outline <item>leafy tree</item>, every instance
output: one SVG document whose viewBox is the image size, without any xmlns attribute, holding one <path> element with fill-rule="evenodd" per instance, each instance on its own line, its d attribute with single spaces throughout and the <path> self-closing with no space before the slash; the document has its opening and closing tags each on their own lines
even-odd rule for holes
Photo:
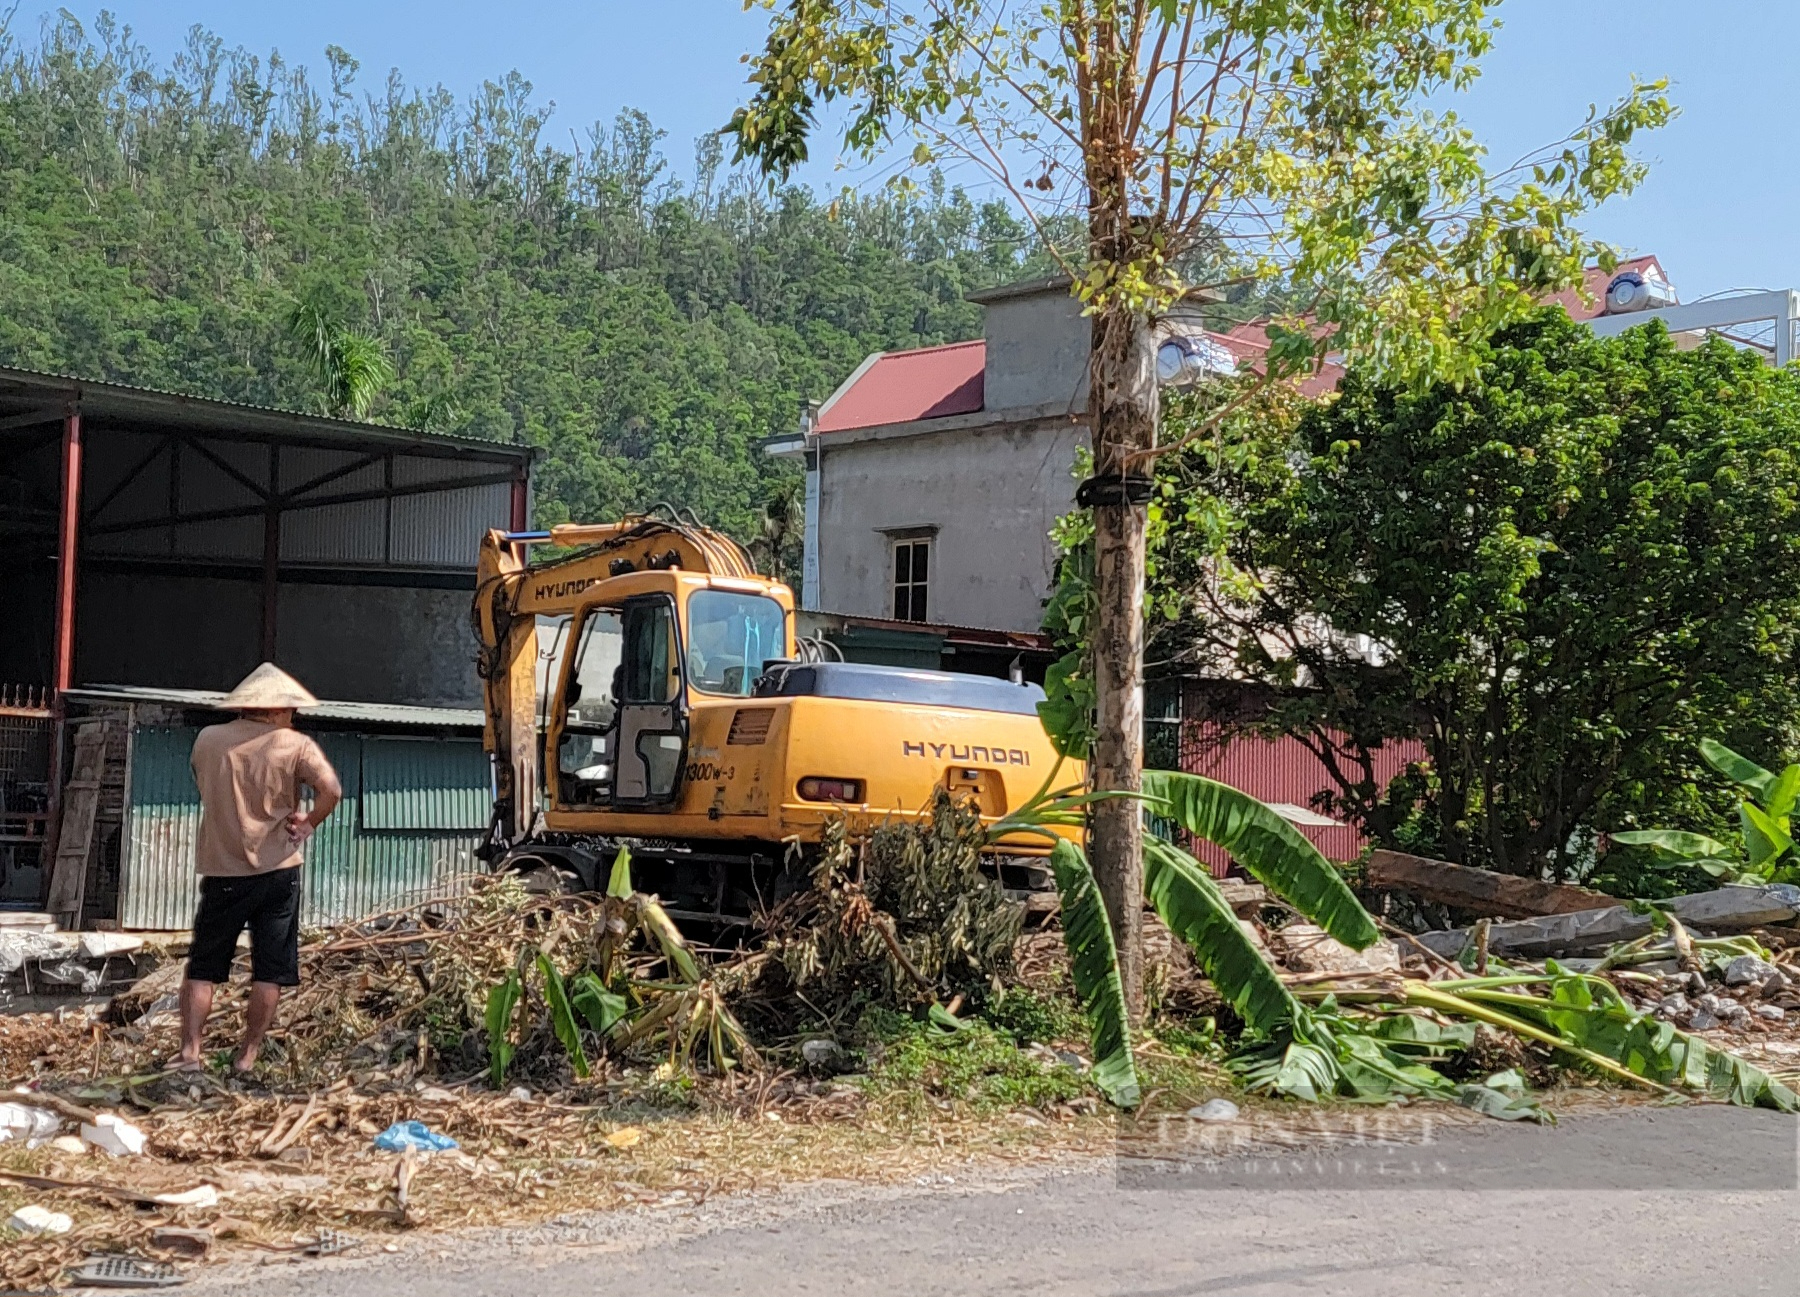
<svg viewBox="0 0 1800 1297">
<path fill-rule="evenodd" d="M 1204 300 L 1231 286 L 1279 286 L 1293 306 L 1271 328 L 1264 384 L 1316 367 L 1336 351 L 1403 375 L 1469 376 L 1463 342 L 1525 313 L 1536 294 L 1577 282 L 1592 250 L 1572 224 L 1592 201 L 1631 189 L 1641 172 L 1624 151 L 1636 130 L 1662 123 L 1671 112 L 1658 87 L 1638 87 L 1612 112 L 1593 114 L 1564 141 L 1510 171 L 1489 175 L 1475 141 L 1453 116 L 1425 106 L 1432 95 L 1469 84 L 1493 30 L 1485 0 L 1156 0 L 931 0 L 760 0 L 775 11 L 765 49 L 751 60 L 752 95 L 730 123 L 740 153 L 781 177 L 807 156 L 820 109 L 842 111 L 844 146 L 872 158 L 909 134 L 917 165 L 954 157 L 983 170 L 1010 193 L 1068 273 L 1092 320 L 1087 401 L 1096 472 L 1092 480 L 1094 576 L 1087 660 L 1056 682 L 1081 676 L 1095 703 L 1091 777 L 1100 789 L 1136 790 L 1142 761 L 1142 616 L 1146 517 L 1135 485 L 1156 455 L 1179 443 L 1159 442 L 1154 323 L 1177 303 Z M 1106 799 L 1090 813 L 1094 871 L 1116 938 L 1128 1002 L 1141 1006 L 1142 816 L 1131 799 Z M 1054 241 L 1073 224 L 1077 239 Z"/>
<path fill-rule="evenodd" d="M 1685 350 L 1658 323 L 1600 339 L 1553 307 L 1475 347 L 1472 381 L 1407 388 L 1351 371 L 1336 399 L 1243 433 L 1232 451 L 1165 465 L 1172 491 L 1183 473 L 1200 476 L 1236 514 L 1226 554 L 1245 579 L 1221 579 L 1208 529 L 1171 526 L 1161 547 L 1153 600 L 1178 616 L 1161 634 L 1215 668 L 1230 668 L 1279 691 L 1262 727 L 1297 736 L 1319 755 L 1335 781 L 1333 803 L 1380 840 L 1503 871 L 1564 877 L 1590 869 L 1597 832 L 1674 822 L 1719 835 L 1738 808 L 1718 784 L 1704 781 L 1697 753 L 1716 736 L 1757 755 L 1793 750 L 1800 675 L 1800 375 L 1716 339 Z M 1372 777 L 1371 750 L 1395 737 L 1420 740 L 1428 761 L 1386 789 Z"/>
<path fill-rule="evenodd" d="M 930 176 L 910 195 L 775 193 L 724 163 L 718 138 L 701 140 L 690 171 L 664 155 L 663 136 L 640 112 L 567 136 L 515 73 L 463 96 L 390 78 L 367 87 L 354 57 L 335 47 L 313 75 L 278 55 L 255 56 L 197 30 L 172 59 L 158 60 L 107 17 L 85 27 L 65 14 L 21 41 L 0 15 L 0 362 L 282 407 L 350 409 L 375 421 L 538 445 L 538 520 L 602 519 L 669 499 L 748 540 L 757 534 L 765 501 L 796 470 L 759 452 L 761 439 L 792 426 L 800 398 L 822 398 L 870 352 L 971 337 L 980 320 L 966 293 L 1036 271 L 1027 229 L 998 202 L 981 202 Z M 295 345 L 289 303 L 316 309 L 329 347 Z M 384 351 L 394 373 L 356 401 L 331 374 L 376 370 Z"/>
</svg>

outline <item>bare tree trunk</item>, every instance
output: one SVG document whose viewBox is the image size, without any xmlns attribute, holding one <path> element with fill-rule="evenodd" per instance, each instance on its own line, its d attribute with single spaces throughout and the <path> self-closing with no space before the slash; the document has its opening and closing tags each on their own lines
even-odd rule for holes
<svg viewBox="0 0 1800 1297">
<path fill-rule="evenodd" d="M 1088 406 L 1097 479 L 1089 497 L 1094 511 L 1096 612 L 1090 645 L 1097 693 L 1096 730 L 1088 775 L 1094 789 L 1134 792 L 1140 788 L 1143 740 L 1143 594 L 1145 582 L 1145 507 L 1129 502 L 1125 478 L 1135 454 L 1153 446 L 1159 415 L 1154 350 L 1147 318 L 1115 290 L 1096 299 L 1090 338 Z M 1132 212 L 1132 181 L 1136 159 L 1130 122 L 1137 95 L 1135 58 L 1124 38 L 1119 10 L 1100 5 L 1081 33 L 1085 54 L 1078 71 L 1087 189 L 1089 257 L 1091 267 L 1119 276 L 1154 246 L 1151 225 Z M 1135 1022 L 1144 1012 L 1142 818 L 1135 798 L 1094 802 L 1089 815 L 1091 862 L 1115 937 L 1126 1004 Z"/>
<path fill-rule="evenodd" d="M 1103 484 L 1094 508 L 1097 603 L 1093 656 L 1097 697 L 1096 733 L 1089 776 L 1096 789 L 1134 791 L 1140 789 L 1144 731 L 1142 673 L 1144 630 L 1142 606 L 1145 581 L 1145 506 L 1123 500 L 1128 457 L 1153 445 L 1158 417 L 1158 391 L 1148 322 L 1123 310 L 1107 310 L 1093 317 L 1090 361 L 1090 398 L 1097 476 Z M 1095 802 L 1090 817 L 1092 866 L 1115 934 L 1126 1001 L 1135 1020 L 1142 1017 L 1144 976 L 1142 940 L 1143 874 L 1141 809 L 1135 798 Z"/>
</svg>

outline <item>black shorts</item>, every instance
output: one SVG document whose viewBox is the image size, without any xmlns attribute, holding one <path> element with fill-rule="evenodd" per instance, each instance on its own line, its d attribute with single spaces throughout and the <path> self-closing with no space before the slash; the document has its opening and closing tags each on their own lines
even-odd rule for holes
<svg viewBox="0 0 1800 1297">
<path fill-rule="evenodd" d="M 190 980 L 223 983 L 228 980 L 238 938 L 247 926 L 251 935 L 252 980 L 287 987 L 299 985 L 298 950 L 301 869 L 292 867 L 249 876 L 202 876 L 200 883 L 201 900 L 197 911 L 186 974 Z"/>
</svg>

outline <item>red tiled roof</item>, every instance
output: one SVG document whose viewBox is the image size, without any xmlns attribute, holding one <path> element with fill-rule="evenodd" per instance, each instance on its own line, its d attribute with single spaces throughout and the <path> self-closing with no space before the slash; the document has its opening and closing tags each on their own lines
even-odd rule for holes
<svg viewBox="0 0 1800 1297">
<path fill-rule="evenodd" d="M 1592 300 L 1591 304 L 1584 302 L 1580 293 L 1573 289 L 1566 290 L 1547 299 L 1547 304 L 1561 304 L 1574 321 L 1586 321 L 1603 314 L 1605 293 L 1614 276 L 1629 270 L 1643 271 L 1654 266 L 1658 275 L 1667 278 L 1655 256 L 1641 256 L 1620 261 L 1612 272 L 1605 271 L 1596 266 L 1586 267 L 1583 286 Z"/>
<path fill-rule="evenodd" d="M 826 433 L 979 412 L 984 406 L 985 342 L 975 340 L 905 351 L 877 353 L 826 402 L 815 425 L 818 432 Z M 1546 300 L 1563 306 L 1575 321 L 1589 320 L 1603 313 L 1605 290 L 1615 275 L 1628 270 L 1663 272 L 1654 255 L 1621 260 L 1611 273 L 1589 266 L 1583 285 L 1594 301 L 1588 305 L 1573 288 Z M 1210 336 L 1225 346 L 1246 368 L 1257 369 L 1268 349 L 1266 322 L 1250 321 Z M 1333 391 L 1344 372 L 1341 363 L 1327 362 L 1320 371 L 1299 381 L 1299 390 L 1311 398 Z"/>
<path fill-rule="evenodd" d="M 823 406 L 815 427 L 823 433 L 976 412 L 983 409 L 985 342 L 977 340 L 907 351 L 878 353 Z"/>
<path fill-rule="evenodd" d="M 1254 370 L 1259 368 L 1268 349 L 1267 321 L 1248 321 L 1234 326 L 1225 333 L 1211 333 L 1207 334 L 1221 343 L 1237 357 L 1241 366 Z M 1329 359 L 1318 371 L 1299 380 L 1297 386 L 1304 396 L 1316 398 L 1334 391 L 1345 372 L 1342 364 Z"/>
</svg>

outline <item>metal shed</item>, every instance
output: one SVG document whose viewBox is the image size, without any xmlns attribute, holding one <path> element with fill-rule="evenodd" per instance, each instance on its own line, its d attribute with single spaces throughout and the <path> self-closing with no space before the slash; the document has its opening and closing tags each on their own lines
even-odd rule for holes
<svg viewBox="0 0 1800 1297">
<path fill-rule="evenodd" d="M 123 764 L 127 728 L 117 715 L 102 719 L 106 743 L 88 754 L 95 768 L 75 771 L 69 699 L 77 689 L 225 690 L 262 660 L 277 661 L 324 699 L 389 708 L 472 708 L 479 703 L 467 619 L 479 539 L 488 528 L 523 529 L 529 521 L 532 448 L 403 429 L 0 367 L 0 534 L 17 558 L 0 569 L 0 879 L 0 906 L 46 905 L 69 782 L 88 787 Z M 61 908 L 66 918 L 114 919 L 85 902 Z M 90 835 L 84 797 L 75 838 Z M 402 790 L 389 789 L 376 798 L 384 806 Z"/>
<path fill-rule="evenodd" d="M 487 823 L 492 799 L 490 766 L 481 741 L 481 713 L 455 709 L 328 703 L 307 712 L 299 724 L 321 744 L 343 783 L 344 800 L 307 847 L 302 922 L 313 926 L 351 919 L 451 894 L 482 867 L 474 852 Z M 65 699 L 70 726 L 103 724 L 115 753 L 101 782 L 95 864 L 84 905 L 90 917 L 105 913 L 123 929 L 180 929 L 190 923 L 198 899 L 193 847 L 201 809 L 188 761 L 200 728 L 228 717 L 217 711 L 218 693 L 147 689 L 75 689 Z"/>
</svg>

